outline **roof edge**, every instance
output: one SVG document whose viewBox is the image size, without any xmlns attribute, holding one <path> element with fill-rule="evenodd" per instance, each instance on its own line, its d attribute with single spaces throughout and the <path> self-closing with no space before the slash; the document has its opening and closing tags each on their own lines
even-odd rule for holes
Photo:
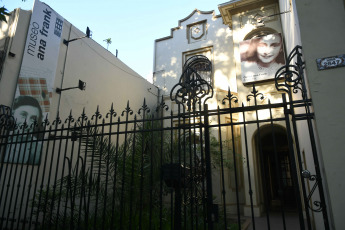
<svg viewBox="0 0 345 230">
<path fill-rule="evenodd" d="M 215 15 L 215 10 L 207 11 L 202 11 L 195 8 L 188 16 L 182 19 L 178 20 L 178 26 L 170 29 L 172 30 L 169 31 L 171 31 L 169 36 L 164 37 L 156 39 L 155 42 L 159 42 L 163 40 L 167 40 L 168 39 L 173 38 L 173 32 L 180 29 L 182 23 L 190 18 L 197 12 L 201 14 L 213 14 L 214 19 L 215 18 L 217 18 L 221 17 L 221 14 L 217 15 Z"/>
</svg>

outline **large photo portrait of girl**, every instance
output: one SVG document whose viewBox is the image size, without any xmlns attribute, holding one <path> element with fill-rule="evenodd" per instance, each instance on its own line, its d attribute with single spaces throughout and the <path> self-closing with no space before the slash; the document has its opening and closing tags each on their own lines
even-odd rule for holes
<svg viewBox="0 0 345 230">
<path fill-rule="evenodd" d="M 13 129 L 7 144 L 4 159 L 4 163 L 15 163 L 36 165 L 39 164 L 40 160 L 42 146 L 41 135 L 39 131 L 41 127 L 42 121 L 42 116 L 43 116 L 41 107 L 38 101 L 34 97 L 30 96 L 19 96 L 15 98 L 12 109 L 12 115 L 14 118 L 16 123 L 14 129 Z"/>
<path fill-rule="evenodd" d="M 285 65 L 285 56 L 284 52 L 283 39 L 280 33 L 270 34 L 265 36 L 253 38 L 249 40 L 246 40 L 240 43 L 241 66 L 242 80 L 243 83 L 251 83 L 253 82 L 274 79 L 275 74 L 279 68 Z"/>
</svg>

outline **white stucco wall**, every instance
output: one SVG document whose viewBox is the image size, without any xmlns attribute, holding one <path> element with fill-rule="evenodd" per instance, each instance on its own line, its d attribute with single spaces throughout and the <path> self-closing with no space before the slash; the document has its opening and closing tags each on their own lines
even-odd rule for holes
<svg viewBox="0 0 345 230">
<path fill-rule="evenodd" d="M 202 52 L 203 48 L 210 50 L 208 56 L 213 65 L 214 86 L 215 90 L 220 89 L 227 90 L 230 84 L 232 91 L 236 92 L 237 91 L 235 79 L 234 64 L 232 59 L 233 55 L 232 33 L 228 26 L 224 25 L 221 17 L 215 16 L 213 11 L 207 12 L 202 12 L 195 10 L 191 15 L 179 21 L 179 26 L 171 30 L 171 36 L 161 39 L 157 39 L 155 42 L 155 49 L 154 78 L 153 80 L 155 85 L 162 89 L 164 95 L 168 95 L 173 86 L 177 83 L 181 76 L 182 72 L 182 67 L 184 63 L 183 53 L 190 51 Z M 202 39 L 199 41 L 188 43 L 188 25 L 202 21 L 207 19 L 206 26 L 206 39 Z"/>
</svg>

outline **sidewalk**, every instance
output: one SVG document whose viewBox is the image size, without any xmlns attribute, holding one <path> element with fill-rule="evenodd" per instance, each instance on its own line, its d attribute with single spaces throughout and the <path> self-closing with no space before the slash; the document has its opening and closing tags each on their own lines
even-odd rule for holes
<svg viewBox="0 0 345 230">
<path fill-rule="evenodd" d="M 270 213 L 269 218 L 270 228 L 268 228 L 267 220 L 267 216 L 258 217 L 254 218 L 255 224 L 255 230 L 268 230 L 266 229 L 277 230 L 284 229 L 282 214 L 280 213 Z M 300 227 L 298 215 L 296 212 L 286 212 L 285 215 L 285 225 L 287 230 L 291 229 L 292 230 L 296 230 L 300 229 Z M 251 217 L 246 217 L 251 220 L 249 221 L 251 222 L 246 230 L 254 230 L 254 227 L 252 222 Z"/>
</svg>

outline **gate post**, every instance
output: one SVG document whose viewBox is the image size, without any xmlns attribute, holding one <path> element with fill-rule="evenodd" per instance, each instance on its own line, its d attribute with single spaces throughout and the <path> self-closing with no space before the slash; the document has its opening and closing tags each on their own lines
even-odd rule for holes
<svg viewBox="0 0 345 230">
<path fill-rule="evenodd" d="M 206 178 L 206 192 L 207 214 L 206 219 L 209 230 L 213 230 L 213 223 L 216 219 L 216 209 L 213 204 L 212 187 L 211 163 L 210 148 L 209 120 L 207 100 L 213 97 L 213 88 L 208 78 L 199 74 L 200 71 L 205 72 L 205 71 L 211 74 L 212 68 L 212 64 L 208 58 L 202 55 L 196 55 L 189 58 L 185 63 L 183 67 L 183 72 L 178 83 L 171 89 L 170 95 L 170 99 L 180 105 L 187 106 L 187 110 L 195 112 L 195 104 L 199 102 L 200 108 L 200 117 L 204 117 L 205 135 L 205 156 Z M 204 111 L 201 110 L 201 105 L 204 105 Z"/>
<path fill-rule="evenodd" d="M 302 47 L 297 45 L 290 53 L 286 61 L 287 64 L 279 69 L 278 70 L 275 75 L 275 86 L 278 91 L 283 91 L 288 93 L 291 106 L 291 114 L 293 118 L 292 123 L 295 129 L 296 124 L 296 119 L 294 119 L 294 106 L 292 97 L 292 93 L 297 94 L 300 90 L 305 110 L 307 116 L 302 119 L 307 121 L 308 128 L 311 145 L 316 177 L 309 175 L 304 171 L 298 173 L 298 177 L 302 176 L 302 186 L 304 186 L 304 179 L 316 180 L 314 187 L 308 197 L 306 197 L 305 189 L 303 188 L 304 197 L 306 209 L 308 208 L 312 211 L 317 212 L 322 212 L 324 221 L 324 226 L 326 230 L 330 229 L 324 189 L 322 183 L 320 164 L 318 157 L 315 136 L 312 122 L 313 116 L 311 112 L 310 105 L 311 99 L 308 98 L 308 94 L 307 89 L 305 82 L 306 82 L 304 74 L 305 64 L 302 57 Z M 309 206 L 308 202 L 316 188 L 317 185 L 319 188 L 319 193 L 321 201 L 315 201 L 319 207 L 318 209 L 314 209 Z M 298 149 L 298 138 L 297 141 L 297 151 Z M 307 210 L 307 217 L 309 220 L 308 214 Z M 296 136 L 296 130 L 295 130 L 295 134 Z"/>
<path fill-rule="evenodd" d="M 204 114 L 205 134 L 205 161 L 206 171 L 207 201 L 207 218 L 208 228 L 209 230 L 213 230 L 213 221 L 215 220 L 215 216 L 213 208 L 213 204 L 212 183 L 211 164 L 210 147 L 210 140 L 209 125 L 208 104 L 204 104 Z"/>
<path fill-rule="evenodd" d="M 282 96 L 284 107 L 284 112 L 286 128 L 288 141 L 289 149 L 289 155 L 291 160 L 292 176 L 293 187 L 294 187 L 296 198 L 299 217 L 300 225 L 301 229 L 305 229 L 304 219 L 303 216 L 303 212 L 301 196 L 299 186 L 298 176 L 297 167 L 297 163 L 295 157 L 294 150 L 293 141 L 289 117 L 290 112 L 288 108 L 287 107 L 286 94 L 282 94 Z"/>
</svg>

